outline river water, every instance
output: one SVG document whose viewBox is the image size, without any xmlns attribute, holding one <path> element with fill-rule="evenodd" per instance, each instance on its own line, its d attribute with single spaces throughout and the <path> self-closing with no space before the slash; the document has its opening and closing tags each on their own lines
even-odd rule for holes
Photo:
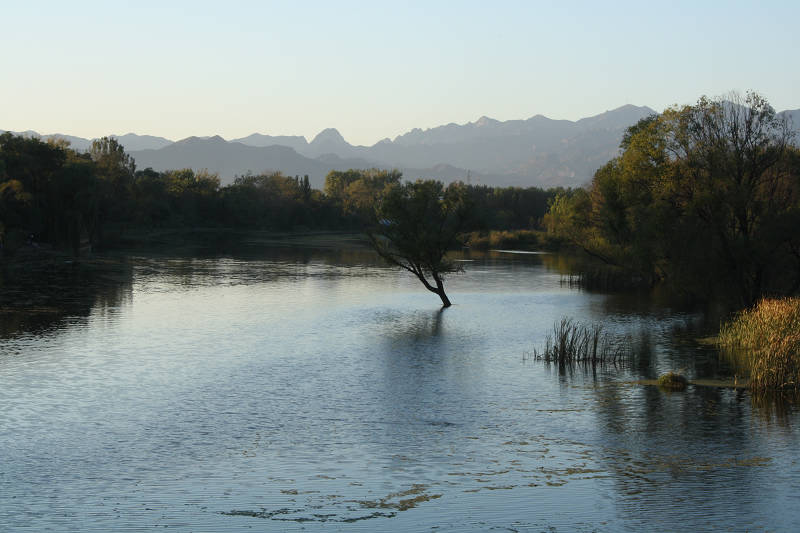
<svg viewBox="0 0 800 533">
<path fill-rule="evenodd" d="M 705 326 L 701 313 L 649 295 L 592 293 L 563 284 L 563 265 L 557 256 L 497 252 L 463 257 L 464 272 L 446 281 L 453 307 L 440 312 L 438 298 L 405 273 L 379 265 L 368 251 L 282 247 L 257 252 L 187 257 L 127 256 L 109 272 L 5 280 L 5 309 L 0 330 L 0 531 L 141 531 L 155 528 L 182 531 L 490 531 L 794 530 L 800 521 L 799 414 L 788 404 L 753 400 L 747 391 L 694 386 L 674 394 L 631 381 L 676 369 L 695 379 L 726 373 L 715 352 L 695 342 Z M 528 357 L 562 316 L 600 324 L 635 347 L 630 365 L 559 369 Z"/>
</svg>

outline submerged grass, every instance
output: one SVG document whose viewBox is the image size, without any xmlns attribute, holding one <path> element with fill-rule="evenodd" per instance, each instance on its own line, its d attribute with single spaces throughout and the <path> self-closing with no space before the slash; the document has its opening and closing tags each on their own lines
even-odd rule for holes
<svg viewBox="0 0 800 533">
<path fill-rule="evenodd" d="M 751 389 L 758 391 L 784 389 L 800 390 L 800 297 L 780 299 L 763 299 L 752 308 L 741 312 L 731 321 L 722 326 L 718 341 L 722 351 L 732 362 L 739 369 L 749 376 Z"/>
<path fill-rule="evenodd" d="M 534 348 L 533 355 L 534 359 L 551 363 L 566 364 L 591 364 L 616 363 L 626 359 L 628 351 L 621 348 L 603 329 L 602 325 L 596 324 L 587 325 L 577 322 L 570 318 L 565 317 L 554 324 L 552 332 L 547 335 L 544 350 L 540 352 Z"/>
</svg>

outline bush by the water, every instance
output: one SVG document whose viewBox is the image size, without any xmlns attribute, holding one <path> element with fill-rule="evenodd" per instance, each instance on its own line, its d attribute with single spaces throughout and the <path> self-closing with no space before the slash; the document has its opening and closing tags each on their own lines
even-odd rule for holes
<svg viewBox="0 0 800 533">
<path fill-rule="evenodd" d="M 652 280 L 647 280 L 637 272 L 614 266 L 594 263 L 596 264 L 584 264 L 577 268 L 576 272 L 562 277 L 561 284 L 573 287 L 581 287 L 586 290 L 607 291 L 621 291 L 639 289 L 652 285 Z"/>
<path fill-rule="evenodd" d="M 658 377 L 658 386 L 670 390 L 682 390 L 686 389 L 688 382 L 684 376 L 673 372 L 669 372 Z"/>
<path fill-rule="evenodd" d="M 719 343 L 723 351 L 734 363 L 750 377 L 750 387 L 756 390 L 781 389 L 800 389 L 800 297 L 780 299 L 763 299 L 752 308 L 742 312 L 733 320 L 722 327 L 720 332 Z"/>
<path fill-rule="evenodd" d="M 603 329 L 602 325 L 597 324 L 587 325 L 576 322 L 572 319 L 564 317 L 558 322 L 554 324 L 552 333 L 547 335 L 544 351 L 540 352 L 534 348 L 533 359 L 562 364 L 571 364 L 580 363 L 584 364 L 615 363 L 622 360 L 626 352 L 617 345 Z"/>
<path fill-rule="evenodd" d="M 481 232 L 475 231 L 466 235 L 466 244 L 471 248 L 480 250 L 504 248 L 525 249 L 533 249 L 541 246 L 544 233 L 531 230 L 522 230 L 504 231 L 493 230 L 488 232 Z"/>
</svg>

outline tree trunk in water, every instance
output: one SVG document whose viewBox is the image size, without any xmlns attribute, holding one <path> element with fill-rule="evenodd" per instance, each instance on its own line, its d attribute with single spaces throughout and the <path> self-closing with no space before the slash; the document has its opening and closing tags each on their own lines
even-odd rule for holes
<svg viewBox="0 0 800 533">
<path fill-rule="evenodd" d="M 450 307 L 451 303 L 444 290 L 442 279 L 438 276 L 436 272 L 434 272 L 433 277 L 436 283 L 436 294 L 438 294 L 442 300 L 443 308 Z"/>
<path fill-rule="evenodd" d="M 441 290 L 441 292 L 437 292 L 441 299 L 443 304 L 442 307 L 446 308 L 451 306 L 451 303 L 444 291 L 445 290 Z"/>
</svg>

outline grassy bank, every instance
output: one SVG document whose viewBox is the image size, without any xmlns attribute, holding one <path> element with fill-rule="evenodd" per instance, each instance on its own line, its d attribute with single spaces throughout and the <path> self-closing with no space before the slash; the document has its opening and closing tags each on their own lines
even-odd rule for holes
<svg viewBox="0 0 800 533">
<path fill-rule="evenodd" d="M 476 250 L 504 249 L 527 250 L 555 249 L 559 245 L 553 237 L 542 231 L 530 230 L 493 230 L 486 232 L 480 232 L 476 231 L 464 235 L 464 241 L 467 246 Z"/>
<path fill-rule="evenodd" d="M 296 230 L 292 231 L 248 230 L 211 227 L 213 228 L 186 228 L 153 230 L 147 231 L 140 230 L 128 232 L 117 240 L 111 248 L 119 250 L 140 249 L 178 248 L 204 246 L 217 247 L 231 244 L 268 246 L 283 245 L 319 247 L 364 246 L 368 243 L 362 234 L 349 231 Z"/>
<path fill-rule="evenodd" d="M 116 253 L 165 253 L 190 254 L 198 251 L 235 249 L 242 246 L 261 247 L 288 246 L 301 246 L 315 248 L 356 248 L 368 246 L 368 242 L 361 233 L 338 231 L 300 230 L 288 231 L 246 230 L 227 228 L 199 228 L 134 229 L 115 235 L 101 247 L 85 250 L 78 256 L 67 250 L 54 249 L 52 245 L 45 243 L 34 246 L 26 245 L 0 255 L 0 268 L 15 269 L 54 263 L 69 263 L 92 264 L 98 261 L 97 256 L 107 252 Z"/>
<path fill-rule="evenodd" d="M 800 389 L 800 297 L 780 299 L 763 299 L 751 309 L 742 312 L 720 329 L 719 344 L 724 354 L 731 360 L 735 367 L 748 376 L 752 390 Z"/>
</svg>

